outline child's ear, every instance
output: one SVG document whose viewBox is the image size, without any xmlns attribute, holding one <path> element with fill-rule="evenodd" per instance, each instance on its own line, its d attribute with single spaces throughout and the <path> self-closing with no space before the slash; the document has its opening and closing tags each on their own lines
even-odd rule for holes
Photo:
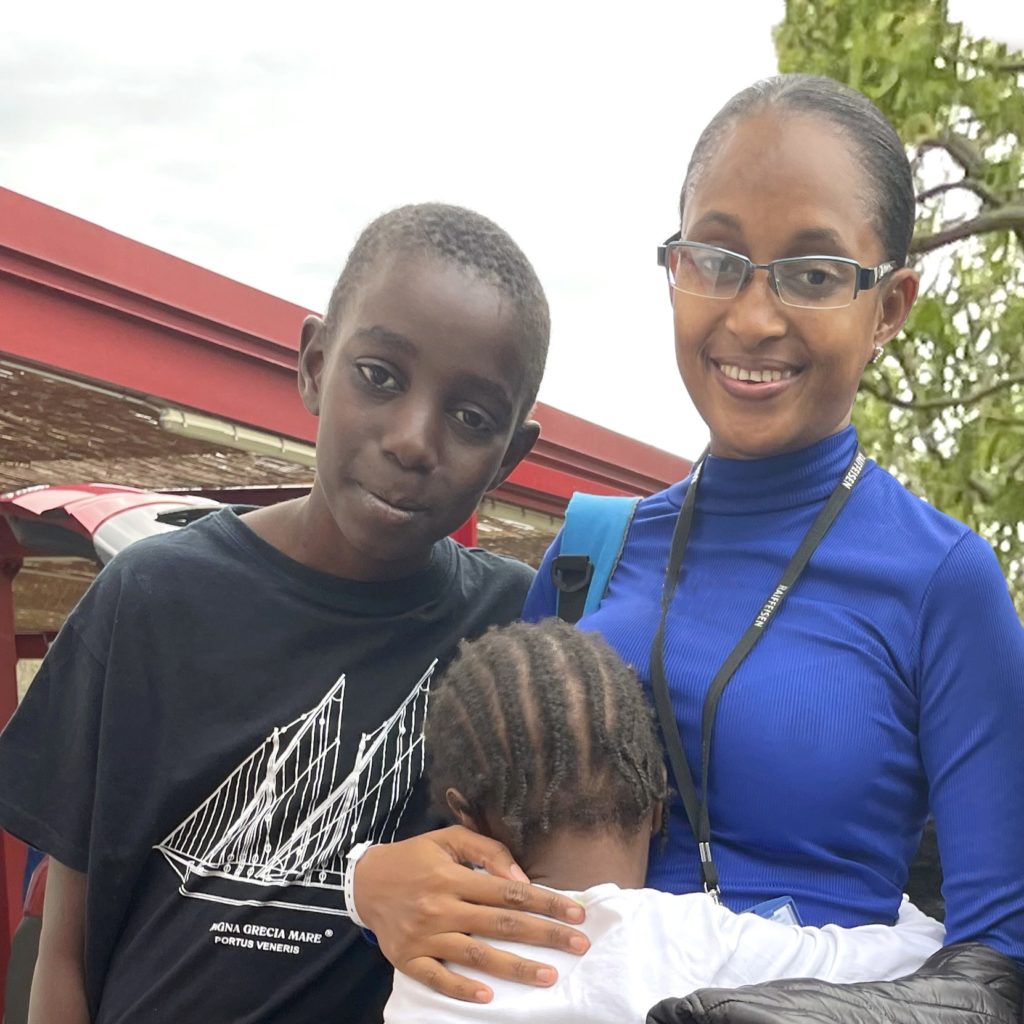
<svg viewBox="0 0 1024 1024">
<path fill-rule="evenodd" d="M 327 340 L 323 321 L 319 316 L 309 315 L 303 321 L 300 338 L 300 347 L 298 365 L 298 386 L 303 403 L 308 411 L 315 416 L 319 414 L 321 378 L 326 358 L 325 348 Z"/>
<path fill-rule="evenodd" d="M 665 821 L 666 806 L 664 802 L 658 802 L 653 810 L 651 833 L 652 837 L 659 835 L 664 827 Z"/>
<path fill-rule="evenodd" d="M 651 832 L 652 837 L 661 834 L 666 827 L 667 801 L 663 800 L 657 803 L 653 810 L 653 816 Z M 667 788 L 669 780 L 667 766 L 663 764 L 661 767 L 661 772 L 662 786 Z"/>
<path fill-rule="evenodd" d="M 529 419 L 517 428 L 506 450 L 499 469 L 486 489 L 490 490 L 502 484 L 519 464 L 529 453 L 536 443 L 540 435 L 540 423 Z"/>
<path fill-rule="evenodd" d="M 482 833 L 481 825 L 472 814 L 470 810 L 470 805 L 461 792 L 450 786 L 446 791 L 445 796 L 448 807 L 453 817 L 457 823 L 477 833 Z"/>
</svg>

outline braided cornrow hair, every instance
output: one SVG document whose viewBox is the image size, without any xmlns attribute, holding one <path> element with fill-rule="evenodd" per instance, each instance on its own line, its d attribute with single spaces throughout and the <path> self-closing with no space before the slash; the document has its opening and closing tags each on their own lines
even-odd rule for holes
<svg viewBox="0 0 1024 1024">
<path fill-rule="evenodd" d="M 634 673 L 599 635 L 580 631 L 556 618 L 536 624 L 519 623 L 490 630 L 477 640 L 463 643 L 433 696 L 425 730 L 432 801 L 447 814 L 446 791 L 452 786 L 464 796 L 477 821 L 503 821 L 510 850 L 518 859 L 557 830 L 615 829 L 635 834 L 667 792 L 663 756 L 656 735 L 652 713 Z"/>
</svg>

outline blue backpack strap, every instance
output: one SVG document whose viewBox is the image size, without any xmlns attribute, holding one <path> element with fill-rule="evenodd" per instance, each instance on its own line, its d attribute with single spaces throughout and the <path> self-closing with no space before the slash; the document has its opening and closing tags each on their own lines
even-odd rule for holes
<svg viewBox="0 0 1024 1024">
<path fill-rule="evenodd" d="M 590 495 L 576 492 L 573 496 L 566 511 L 559 554 L 552 562 L 552 577 L 557 593 L 557 615 L 573 624 L 599 607 L 618 562 L 639 498 Z"/>
</svg>

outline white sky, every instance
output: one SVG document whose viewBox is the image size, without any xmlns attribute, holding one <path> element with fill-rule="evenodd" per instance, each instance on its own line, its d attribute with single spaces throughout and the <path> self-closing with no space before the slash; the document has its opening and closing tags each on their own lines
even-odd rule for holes
<svg viewBox="0 0 1024 1024">
<path fill-rule="evenodd" d="M 689 152 L 707 118 L 734 92 L 776 68 L 770 28 L 782 16 L 782 0 L 652 0 L 613 4 L 592 0 L 438 0 L 241 2 L 181 0 L 173 5 L 104 0 L 7 5 L 0 30 L 0 184 L 297 303 L 321 309 L 357 232 L 379 212 L 407 202 L 441 200 L 469 206 L 499 221 L 525 249 L 546 287 L 553 314 L 552 347 L 542 400 L 679 454 L 697 454 L 706 435 L 676 376 L 666 286 L 654 259 L 655 246 L 675 228 L 675 203 Z M 1005 37 L 1016 2 L 950 0 L 951 11 L 981 34 Z"/>
</svg>

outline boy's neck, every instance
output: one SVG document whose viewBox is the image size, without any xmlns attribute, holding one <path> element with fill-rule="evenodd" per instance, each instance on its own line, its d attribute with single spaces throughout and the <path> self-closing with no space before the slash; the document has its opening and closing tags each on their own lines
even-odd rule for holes
<svg viewBox="0 0 1024 1024">
<path fill-rule="evenodd" d="M 650 837 L 643 832 L 624 836 L 613 829 L 605 832 L 572 832 L 558 835 L 536 852 L 523 867 L 531 881 L 556 889 L 570 891 L 582 891 L 602 883 L 613 883 L 624 889 L 642 888 L 645 883 Z"/>
<path fill-rule="evenodd" d="M 377 582 L 406 578 L 430 564 L 431 549 L 427 549 L 419 560 L 399 563 L 373 562 L 348 549 L 322 500 L 312 494 L 245 513 L 245 524 L 262 539 L 293 560 L 315 570 L 349 580 Z"/>
</svg>

